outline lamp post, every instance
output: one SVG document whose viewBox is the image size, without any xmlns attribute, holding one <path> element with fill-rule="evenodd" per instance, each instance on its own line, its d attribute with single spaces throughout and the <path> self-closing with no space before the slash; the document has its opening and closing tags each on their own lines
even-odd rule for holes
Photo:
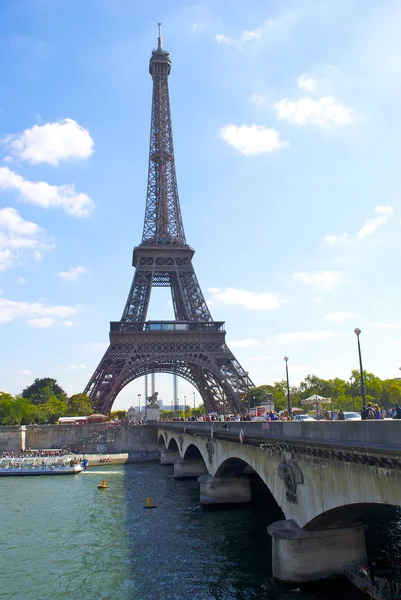
<svg viewBox="0 0 401 600">
<path fill-rule="evenodd" d="M 195 410 L 195 392 L 193 392 L 193 400 L 194 412 Z"/>
<path fill-rule="evenodd" d="M 360 392 L 362 396 L 363 404 L 363 406 L 366 406 L 366 391 L 364 383 L 363 369 L 362 364 L 361 352 L 359 336 L 361 332 L 360 328 L 355 328 L 354 332 L 357 336 L 358 351 L 360 368 L 360 377 L 361 379 Z"/>
<path fill-rule="evenodd" d="M 249 372 L 246 372 L 246 378 L 247 378 L 246 382 L 248 390 L 247 396 L 248 406 L 248 415 L 250 412 L 250 389 L 248 379 Z"/>
<path fill-rule="evenodd" d="M 353 387 L 354 379 L 352 375 L 350 377 L 350 388 L 352 399 L 353 410 L 355 413 L 355 400 L 353 391 Z"/>
<path fill-rule="evenodd" d="M 184 396 L 184 420 L 186 420 L 186 396 Z"/>
<path fill-rule="evenodd" d="M 139 410 L 139 422 L 141 419 L 141 395 L 142 394 L 138 393 Z"/>
<path fill-rule="evenodd" d="M 286 369 L 287 389 L 287 408 L 290 419 L 292 417 L 292 413 L 290 395 L 289 379 L 288 366 L 288 361 L 289 359 L 286 355 L 284 358 L 286 365 Z"/>
</svg>

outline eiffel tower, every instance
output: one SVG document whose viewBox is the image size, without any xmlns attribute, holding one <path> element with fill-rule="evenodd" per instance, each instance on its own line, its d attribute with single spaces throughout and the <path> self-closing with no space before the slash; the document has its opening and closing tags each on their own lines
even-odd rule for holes
<svg viewBox="0 0 401 600">
<path fill-rule="evenodd" d="M 110 323 L 110 345 L 84 391 L 91 396 L 96 411 L 108 414 L 118 393 L 131 381 L 147 374 L 158 372 L 176 374 L 193 384 L 203 399 L 206 412 L 221 411 L 221 401 L 226 412 L 245 412 L 240 398 L 247 395 L 253 384 L 226 344 L 224 322 L 213 320 L 199 285 L 192 262 L 194 251 L 186 242 L 181 215 L 176 177 L 168 85 L 168 79 L 171 69 L 170 54 L 162 48 L 161 27 L 159 23 L 158 48 L 152 52 L 149 68 L 153 83 L 151 126 L 147 194 L 143 234 L 141 243 L 135 247 L 133 255 L 134 277 L 125 307 L 120 321 Z M 146 321 L 152 287 L 170 287 L 175 317 L 175 321 Z"/>
</svg>

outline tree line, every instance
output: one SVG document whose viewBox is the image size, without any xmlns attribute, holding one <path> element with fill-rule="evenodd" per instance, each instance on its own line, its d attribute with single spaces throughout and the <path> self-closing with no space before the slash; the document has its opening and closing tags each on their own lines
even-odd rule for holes
<svg viewBox="0 0 401 600">
<path fill-rule="evenodd" d="M 81 393 L 70 396 L 60 387 L 55 379 L 49 378 L 36 378 L 34 383 L 24 389 L 21 394 L 14 397 L 8 393 L 0 391 L 0 425 L 7 425 L 49 424 L 56 423 L 59 418 L 65 416 L 86 416 L 92 414 L 93 410 L 91 398 L 85 394 Z"/>
<path fill-rule="evenodd" d="M 0 425 L 53 424 L 62 416 L 86 416 L 93 413 L 92 399 L 84 393 L 75 394 L 69 397 L 53 378 L 38 378 L 15 397 L 8 393 L 0 391 Z M 313 375 L 307 375 L 299 386 L 290 386 L 290 398 L 292 406 L 308 408 L 302 401 L 314 395 L 330 398 L 331 404 L 327 405 L 333 410 L 362 411 L 362 398 L 360 394 L 360 374 L 358 370 L 353 370 L 348 381 L 338 378 L 326 380 Z M 383 380 L 371 373 L 364 371 L 364 381 L 366 389 L 366 401 L 386 409 L 392 407 L 397 403 L 401 404 L 401 378 L 395 378 Z M 287 384 L 284 380 L 271 385 L 267 384 L 252 388 L 242 398 L 244 409 L 252 408 L 271 398 L 277 411 L 285 409 L 287 405 Z M 193 411 L 188 407 L 185 416 L 198 416 L 205 410 L 202 405 Z M 126 411 L 110 414 L 121 418 Z M 166 418 L 169 411 L 164 411 Z"/>
<path fill-rule="evenodd" d="M 292 407 L 302 407 L 308 410 L 308 406 L 301 402 L 315 395 L 330 399 L 328 406 L 333 410 L 355 411 L 360 412 L 362 408 L 362 397 L 360 391 L 361 379 L 359 370 L 353 370 L 349 379 L 344 380 L 337 377 L 329 380 L 320 378 L 315 375 L 307 375 L 299 386 L 290 386 L 289 393 Z M 401 404 L 401 378 L 395 378 L 383 380 L 371 373 L 363 371 L 364 381 L 366 392 L 366 402 L 376 404 L 385 409 L 392 407 L 397 403 Z M 245 408 L 256 406 L 271 396 L 277 411 L 285 409 L 288 401 L 287 382 L 283 380 L 272 385 L 263 385 L 250 389 L 243 399 Z M 315 405 L 312 401 L 310 406 Z"/>
</svg>

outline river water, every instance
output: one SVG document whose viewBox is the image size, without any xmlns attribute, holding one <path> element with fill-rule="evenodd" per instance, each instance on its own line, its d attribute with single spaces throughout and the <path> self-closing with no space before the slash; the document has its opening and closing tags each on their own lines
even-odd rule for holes
<svg viewBox="0 0 401 600">
<path fill-rule="evenodd" d="M 358 599 L 362 596 L 347 584 L 340 592 L 313 594 L 287 592 L 271 580 L 271 544 L 266 532 L 266 526 L 278 516 L 261 501 L 245 508 L 200 508 L 199 503 L 199 487 L 196 480 L 173 480 L 173 467 L 152 463 L 119 466 L 96 467 L 76 476 L 1 478 L 0 508 L 1 522 L 0 563 L 0 598 L 14 600 L 179 600 L 229 600 L 272 599 L 277 600 Z M 144 510 L 148 495 L 157 508 L 153 510 Z M 105 477 L 109 489 L 101 491 L 96 487 Z"/>
</svg>

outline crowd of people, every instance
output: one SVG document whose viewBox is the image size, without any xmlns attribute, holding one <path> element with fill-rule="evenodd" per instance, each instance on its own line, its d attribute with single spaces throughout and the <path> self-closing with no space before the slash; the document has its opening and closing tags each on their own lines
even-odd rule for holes
<svg viewBox="0 0 401 600">
<path fill-rule="evenodd" d="M 299 413 L 291 413 L 287 410 L 279 411 L 270 410 L 262 416 L 257 416 L 253 413 L 249 412 L 243 415 L 238 414 L 224 415 L 219 415 L 216 413 L 205 414 L 197 417 L 193 416 L 184 419 L 183 417 L 174 417 L 165 420 L 172 421 L 194 421 L 199 422 L 208 421 L 212 422 L 249 421 L 290 421 L 299 418 Z M 401 419 L 401 407 L 397 402 L 394 408 L 382 409 L 376 404 L 369 403 L 358 413 L 353 411 L 353 415 L 360 415 L 361 420 Z M 313 416 L 313 420 L 348 420 L 348 414 L 341 409 L 337 411 L 317 411 Z"/>
</svg>

